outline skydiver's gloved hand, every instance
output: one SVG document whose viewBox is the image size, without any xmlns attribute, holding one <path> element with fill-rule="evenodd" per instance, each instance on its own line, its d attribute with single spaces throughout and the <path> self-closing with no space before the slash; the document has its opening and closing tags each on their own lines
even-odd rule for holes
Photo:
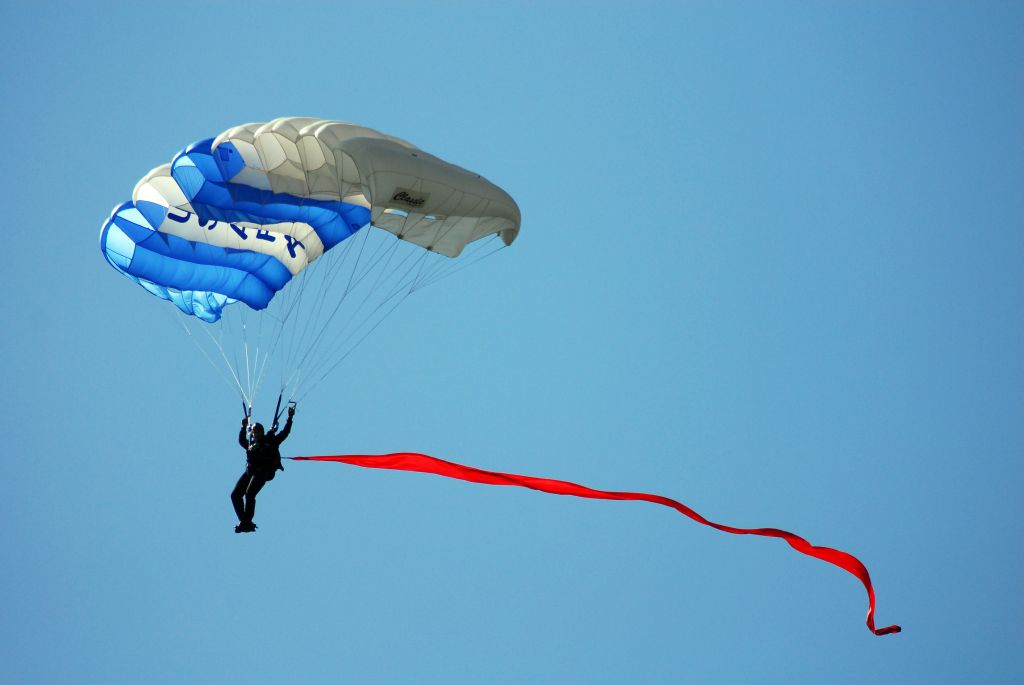
<svg viewBox="0 0 1024 685">
<path fill-rule="evenodd" d="M 288 417 L 290 418 L 294 416 L 296 407 L 294 405 L 290 405 L 288 408 Z"/>
<path fill-rule="evenodd" d="M 245 416 L 242 420 L 241 424 L 244 429 L 248 424 L 249 418 L 249 417 Z"/>
</svg>

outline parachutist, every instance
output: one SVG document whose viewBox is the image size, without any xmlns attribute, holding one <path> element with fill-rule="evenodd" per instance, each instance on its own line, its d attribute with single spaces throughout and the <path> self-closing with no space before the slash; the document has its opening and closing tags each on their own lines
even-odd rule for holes
<svg viewBox="0 0 1024 685">
<path fill-rule="evenodd" d="M 253 523 L 256 496 L 269 480 L 273 480 L 278 470 L 284 471 L 279 450 L 280 444 L 287 438 L 291 430 L 295 409 L 294 405 L 288 407 L 287 420 L 283 430 L 279 433 L 272 429 L 269 433 L 264 433 L 263 424 L 255 423 L 252 427 L 251 438 L 247 434 L 249 422 L 248 415 L 243 419 L 238 438 L 240 444 L 246 451 L 246 469 L 237 482 L 231 494 L 231 501 L 239 521 L 235 529 L 236 533 L 254 532 L 257 526 Z"/>
</svg>

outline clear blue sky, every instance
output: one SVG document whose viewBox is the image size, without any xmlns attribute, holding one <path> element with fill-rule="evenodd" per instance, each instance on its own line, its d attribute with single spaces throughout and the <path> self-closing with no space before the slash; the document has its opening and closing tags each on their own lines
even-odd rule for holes
<svg viewBox="0 0 1024 685">
<path fill-rule="evenodd" d="M 4 211 L 3 477 L 0 481 L 0 680 L 6 683 L 571 683 L 945 683 L 1022 681 L 1024 441 L 1024 11 L 1017 3 L 514 3 L 164 3 L 45 5 L 9 2 L 0 7 Z M 589 501 L 327 464 L 294 463 L 260 495 L 259 533 L 237 537 L 227 496 L 244 463 L 237 444 L 238 402 L 150 296 L 108 268 L 96 244 L 101 222 L 143 174 L 187 144 L 235 125 L 285 115 L 344 118 L 405 138 L 506 187 L 523 209 L 523 232 L 514 247 L 412 298 L 301 405 L 287 454 L 415 450 L 477 466 L 673 496 L 724 524 L 781 527 L 864 560 L 878 589 L 878 622 L 903 624 L 902 635 L 875 639 L 864 627 L 865 593 L 854 578 L 775 541 L 724 536 L 651 504 Z"/>
</svg>

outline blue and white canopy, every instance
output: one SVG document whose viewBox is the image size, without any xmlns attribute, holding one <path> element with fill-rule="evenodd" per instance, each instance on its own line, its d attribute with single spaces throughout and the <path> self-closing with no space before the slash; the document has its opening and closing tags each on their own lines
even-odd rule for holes
<svg viewBox="0 0 1024 685">
<path fill-rule="evenodd" d="M 110 265 L 155 295 L 174 303 L 181 311 L 209 322 L 218 321 L 225 306 L 239 301 L 254 309 L 263 309 L 290 280 L 326 252 L 369 224 L 389 232 L 400 239 L 447 257 L 457 257 L 468 243 L 497 233 L 506 246 L 512 243 L 520 227 L 520 212 L 512 197 L 483 177 L 441 160 L 402 140 L 354 124 L 306 118 L 281 118 L 270 122 L 243 125 L 185 148 L 171 163 L 152 170 L 136 186 L 132 201 L 118 206 L 104 224 L 100 236 L 101 249 Z"/>
</svg>

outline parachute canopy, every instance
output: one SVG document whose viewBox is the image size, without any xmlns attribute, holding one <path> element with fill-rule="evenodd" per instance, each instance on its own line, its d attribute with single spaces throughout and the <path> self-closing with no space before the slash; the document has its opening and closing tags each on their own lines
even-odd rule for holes
<svg viewBox="0 0 1024 685">
<path fill-rule="evenodd" d="M 99 242 L 107 263 L 151 293 L 177 306 L 164 308 L 181 326 L 226 383 L 238 391 L 251 409 L 266 378 L 279 377 L 279 394 L 297 400 L 323 380 L 411 293 L 439 281 L 513 243 L 520 229 L 520 209 L 507 193 L 479 175 L 442 160 L 401 139 L 354 124 L 307 118 L 282 118 L 266 123 L 245 124 L 185 148 L 169 163 L 151 170 L 136 186 L 131 200 L 117 207 L 103 225 Z"/>
<path fill-rule="evenodd" d="M 518 236 L 520 209 L 506 192 L 480 176 L 432 155 L 403 140 L 358 125 L 318 119 L 290 117 L 236 127 L 183 149 L 169 164 L 155 168 L 136 185 L 132 200 L 117 207 L 101 229 L 100 246 L 109 264 L 153 294 L 172 302 L 183 312 L 208 322 L 219 321 L 226 306 L 239 301 L 256 310 L 265 309 L 278 292 L 316 259 L 370 224 L 429 252 L 456 258 L 470 242 L 495 234 L 508 246 Z"/>
</svg>

